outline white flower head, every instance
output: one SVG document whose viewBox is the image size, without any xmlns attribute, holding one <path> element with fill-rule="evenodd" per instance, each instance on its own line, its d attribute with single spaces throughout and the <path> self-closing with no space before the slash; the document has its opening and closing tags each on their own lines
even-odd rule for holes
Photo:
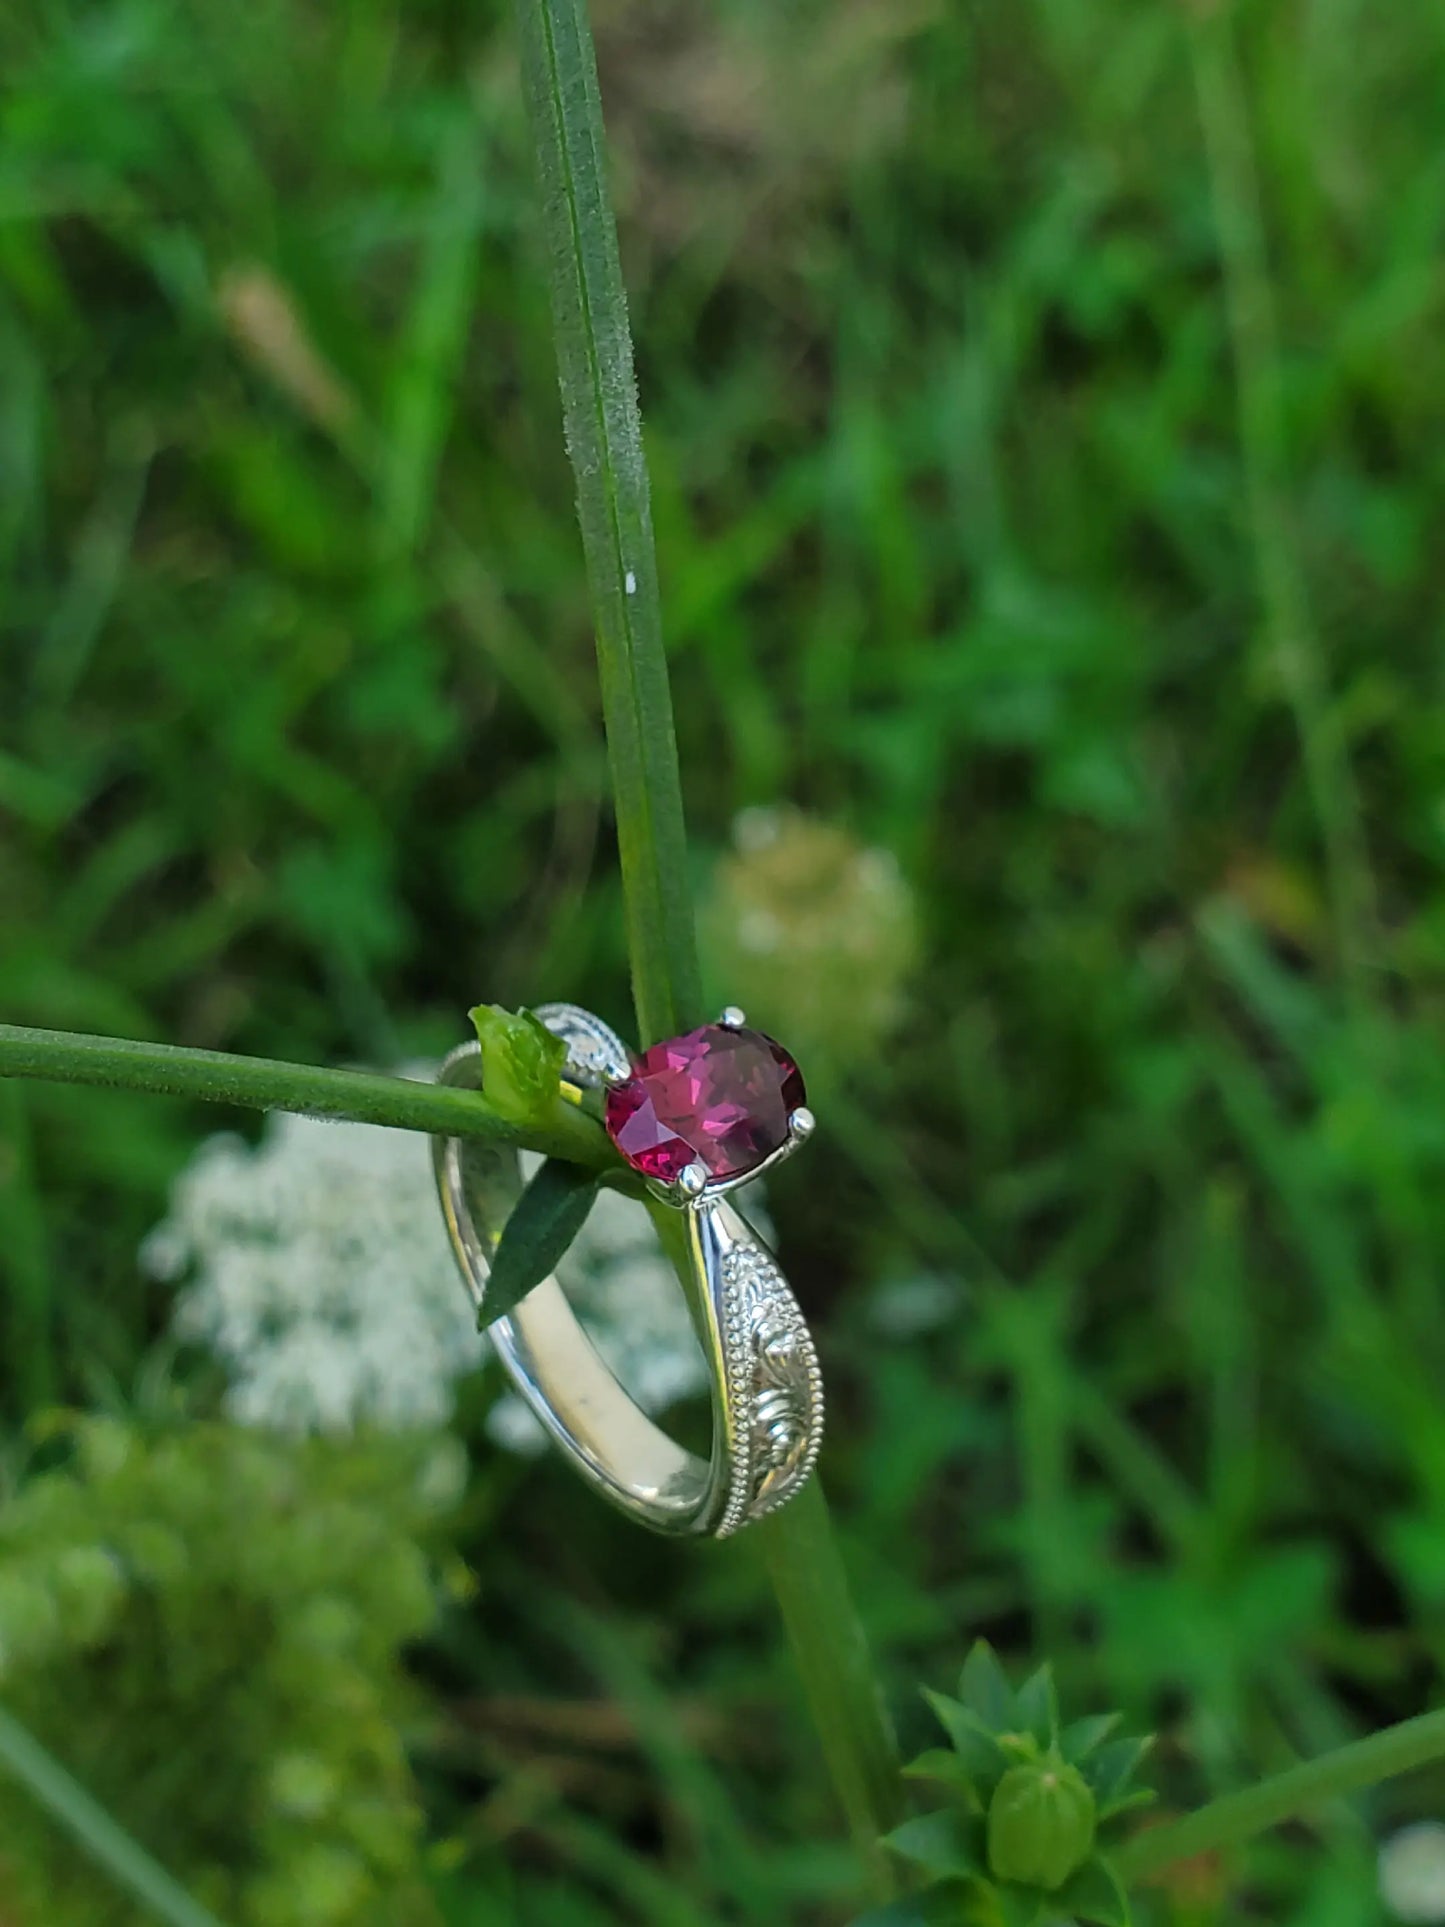
<svg viewBox="0 0 1445 1927">
<path fill-rule="evenodd" d="M 209 1139 L 173 1188 L 170 1215 L 142 1247 L 142 1264 L 157 1277 L 191 1276 L 173 1314 L 176 1334 L 210 1349 L 228 1372 L 227 1409 L 241 1423 L 290 1430 L 347 1431 L 367 1422 L 393 1430 L 440 1425 L 451 1415 L 453 1382 L 480 1363 L 484 1348 L 459 1281 L 431 1184 L 426 1139 L 407 1131 L 278 1114 L 254 1150 L 230 1135 Z"/>
<path fill-rule="evenodd" d="M 230 1134 L 208 1139 L 173 1187 L 169 1215 L 144 1242 L 140 1261 L 152 1277 L 185 1281 L 172 1316 L 176 1335 L 210 1350 L 228 1374 L 227 1410 L 239 1423 L 282 1430 L 344 1432 L 367 1424 L 395 1430 L 440 1426 L 452 1416 L 455 1383 L 490 1355 L 457 1271 L 434 1192 L 427 1138 L 411 1131 L 277 1114 L 254 1148 Z M 558 1274 L 600 1354 L 644 1409 L 653 1414 L 707 1387 L 707 1373 L 684 1300 L 643 1207 L 604 1189 Z M 492 1407 L 488 1428 L 499 1444 L 520 1452 L 541 1450 L 545 1435 L 521 1400 L 509 1394 Z M 528 1174 L 540 1160 L 523 1157 Z"/>
<path fill-rule="evenodd" d="M 1378 1882 L 1380 1897 L 1387 1910 L 1402 1922 L 1423 1924 L 1445 1922 L 1445 1825 L 1435 1821 L 1422 1821 L 1404 1827 L 1383 1844 L 1378 1859 Z"/>
</svg>

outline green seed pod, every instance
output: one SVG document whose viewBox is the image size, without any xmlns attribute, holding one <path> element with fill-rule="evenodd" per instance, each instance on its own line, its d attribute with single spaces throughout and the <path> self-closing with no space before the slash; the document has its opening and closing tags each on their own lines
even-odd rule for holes
<svg viewBox="0 0 1445 1927">
<path fill-rule="evenodd" d="M 998 1878 L 1054 1892 L 1086 1861 L 1093 1847 L 1096 1817 L 1094 1795 L 1080 1773 L 1053 1753 L 1038 1761 L 1010 1768 L 999 1782 L 990 1801 L 987 1819 L 987 1846 L 991 1871 Z"/>
</svg>

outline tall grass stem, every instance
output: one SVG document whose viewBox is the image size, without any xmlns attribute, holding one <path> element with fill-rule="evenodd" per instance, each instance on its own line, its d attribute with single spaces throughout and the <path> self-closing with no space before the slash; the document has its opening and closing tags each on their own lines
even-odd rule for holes
<svg viewBox="0 0 1445 1927">
<path fill-rule="evenodd" d="M 152 1916 L 170 1927 L 222 1927 L 216 1916 L 189 1895 L 70 1775 L 12 1715 L 0 1708 L 0 1769 L 18 1781 L 59 1826 L 69 1833 L 83 1851 Z"/>
<path fill-rule="evenodd" d="M 696 943 L 687 877 L 683 810 L 631 340 L 615 225 L 606 178 L 604 135 L 594 50 L 584 0 L 518 0 L 524 85 L 538 162 L 564 421 L 595 613 L 597 650 L 619 838 L 635 1002 L 642 1041 L 673 1033 L 701 1015 Z M 816 1482 L 790 1506 L 757 1529 L 829 1770 L 877 1890 L 891 1892 L 892 1873 L 878 1854 L 877 1839 L 897 1818 L 899 1779 L 895 1749 L 821 1491 Z"/>
</svg>

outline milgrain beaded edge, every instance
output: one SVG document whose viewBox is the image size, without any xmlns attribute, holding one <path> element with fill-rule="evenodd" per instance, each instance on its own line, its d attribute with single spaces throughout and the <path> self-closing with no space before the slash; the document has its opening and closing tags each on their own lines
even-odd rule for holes
<svg viewBox="0 0 1445 1927">
<path fill-rule="evenodd" d="M 715 1532 L 722 1538 L 780 1509 L 802 1488 L 814 1467 L 822 1443 L 824 1389 L 812 1337 L 781 1272 L 768 1255 L 754 1248 L 732 1246 L 721 1260 L 723 1339 L 729 1403 L 734 1419 L 733 1461 L 727 1501 Z M 756 1450 L 755 1427 L 757 1400 L 784 1391 L 805 1436 L 804 1451 L 784 1482 L 763 1501 L 758 1495 L 773 1466 Z M 766 1374 L 757 1339 L 770 1317 L 792 1335 L 797 1353 L 790 1383 L 779 1387 Z"/>
</svg>

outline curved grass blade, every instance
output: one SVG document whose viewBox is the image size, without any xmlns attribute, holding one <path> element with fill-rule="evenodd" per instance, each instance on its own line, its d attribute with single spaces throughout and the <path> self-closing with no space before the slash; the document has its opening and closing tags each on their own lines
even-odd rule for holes
<svg viewBox="0 0 1445 1927">
<path fill-rule="evenodd" d="M 16 1719 L 0 1708 L 0 1769 L 11 1774 L 99 1867 L 157 1919 L 173 1927 L 222 1927 L 216 1916 L 189 1895 L 33 1737 Z"/>
</svg>

